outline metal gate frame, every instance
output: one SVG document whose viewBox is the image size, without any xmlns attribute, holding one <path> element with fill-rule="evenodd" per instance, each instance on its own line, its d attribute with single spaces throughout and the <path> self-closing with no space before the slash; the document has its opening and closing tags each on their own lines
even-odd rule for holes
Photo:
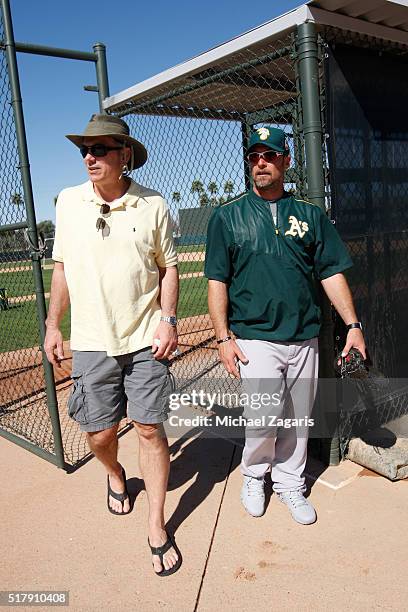
<svg viewBox="0 0 408 612">
<path fill-rule="evenodd" d="M 44 255 L 38 236 L 25 126 L 17 60 L 17 52 L 94 62 L 96 70 L 97 86 L 87 86 L 86 90 L 98 92 L 100 112 L 104 113 L 103 100 L 109 96 L 109 90 L 105 44 L 98 42 L 93 47 L 94 53 L 15 42 L 9 0 L 1 0 L 1 9 L 5 38 L 0 44 L 0 49 L 6 53 L 11 99 L 20 165 L 19 165 L 26 209 L 26 221 L 0 226 L 0 233 L 16 230 L 26 230 L 31 249 L 30 254 L 34 278 L 36 303 L 42 358 L 46 387 L 47 406 L 52 428 L 54 454 L 7 430 L 0 428 L 0 435 L 65 470 L 70 470 L 71 466 L 65 461 L 54 374 L 53 369 L 44 352 L 45 322 L 47 316 L 41 265 L 41 260 Z"/>
</svg>

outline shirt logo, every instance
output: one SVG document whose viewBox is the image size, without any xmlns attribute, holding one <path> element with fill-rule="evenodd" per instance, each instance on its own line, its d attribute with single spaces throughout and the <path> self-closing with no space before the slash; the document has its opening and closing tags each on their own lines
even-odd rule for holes
<svg viewBox="0 0 408 612">
<path fill-rule="evenodd" d="M 256 130 L 260 138 L 260 140 L 268 140 L 266 139 L 270 136 L 270 132 L 268 128 L 263 127 Z"/>
<path fill-rule="evenodd" d="M 298 235 L 301 239 L 309 229 L 308 223 L 303 221 L 298 221 L 292 214 L 289 218 L 289 222 L 291 226 L 290 229 L 285 232 L 285 235 L 290 235 L 294 236 Z"/>
</svg>

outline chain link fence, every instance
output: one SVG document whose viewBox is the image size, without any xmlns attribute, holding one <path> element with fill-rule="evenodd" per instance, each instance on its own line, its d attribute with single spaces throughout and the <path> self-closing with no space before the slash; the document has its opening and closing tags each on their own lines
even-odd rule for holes
<svg viewBox="0 0 408 612">
<path fill-rule="evenodd" d="M 203 277 L 207 223 L 214 207 L 234 200 L 250 188 L 250 172 L 245 158 L 249 131 L 261 127 L 281 127 L 286 134 L 292 160 L 285 188 L 305 200 L 308 192 L 301 88 L 298 70 L 296 32 L 290 32 L 277 39 L 261 42 L 214 62 L 211 67 L 158 86 L 127 103 L 110 107 L 108 112 L 122 116 L 130 126 L 131 133 L 145 144 L 150 156 L 147 164 L 134 173 L 133 179 L 162 193 L 169 204 L 179 258 L 180 283 L 179 318 L 179 356 L 172 360 L 172 371 L 178 390 L 191 390 L 203 384 L 233 396 L 238 383 L 226 374 L 220 365 L 207 304 L 207 280 Z M 364 94 L 354 75 L 366 73 L 363 89 L 380 100 L 378 89 L 395 87 L 396 73 L 387 62 L 391 57 L 401 71 L 406 61 L 403 47 L 327 28 L 319 33 L 319 93 L 323 134 L 322 163 L 324 168 L 326 208 L 348 246 L 355 263 L 349 279 L 374 363 L 388 376 L 402 376 L 407 354 L 402 313 L 407 291 L 404 270 L 408 249 L 406 234 L 408 187 L 405 180 L 407 136 L 401 116 L 405 103 L 405 92 L 401 98 L 400 116 L 394 114 L 387 127 L 378 108 L 355 104 Z M 30 254 L 20 224 L 24 224 L 25 214 L 5 54 L 0 50 L 1 91 L 0 108 L 0 163 L 3 187 L 0 210 L 0 361 L 1 365 L 0 428 L 18 435 L 53 453 L 53 441 L 45 393 Z M 58 404 L 66 464 L 77 465 L 88 455 L 84 437 L 67 417 L 65 406 L 70 384 L 70 361 L 66 362 L 57 380 Z M 354 411 L 344 407 L 339 425 L 343 454 L 351 437 L 369 427 L 373 409 L 360 408 Z M 403 402 L 392 403 L 383 418 L 401 414 Z M 382 62 L 374 77 L 370 72 L 373 53 Z M 46 298 L 49 290 L 51 270 L 43 270 Z M 336 340 L 340 347 L 345 330 L 336 322 Z M 63 323 L 63 332 L 68 338 L 69 316 Z M 375 85 L 380 74 L 381 86 Z"/>
<path fill-rule="evenodd" d="M 11 92 L 6 55 L 3 48 L 0 52 L 0 178 L 1 187 L 0 198 L 0 424 L 1 429 L 23 437 L 34 444 L 52 453 L 54 452 L 52 431 L 46 403 L 45 382 L 42 368 L 34 282 L 30 253 L 24 234 L 26 215 L 13 111 L 11 104 Z M 2 16 L 0 12 L 0 41 L 5 38 Z"/>
<path fill-rule="evenodd" d="M 0 10 L 0 242 L 0 434 L 52 462 L 69 469 L 78 464 L 89 455 L 85 437 L 66 414 L 66 402 L 70 387 L 70 359 L 66 360 L 56 374 L 57 407 L 55 407 L 55 382 L 45 371 L 41 348 L 40 327 L 44 317 L 39 306 L 39 286 L 35 276 L 34 261 L 40 254 L 30 235 L 28 217 L 29 202 L 25 201 L 23 185 L 23 166 L 19 154 L 17 132 L 17 121 L 13 109 L 17 107 L 20 96 L 13 92 L 13 72 L 7 61 L 6 30 L 7 16 Z M 53 264 L 49 261 L 43 266 L 42 275 L 46 301 L 48 302 Z M 69 337 L 70 318 L 68 313 L 62 323 L 62 330 L 65 340 Z M 64 456 L 61 462 L 61 442 L 59 434 L 60 425 L 62 431 Z M 89 53 L 87 59 L 94 60 Z"/>
<path fill-rule="evenodd" d="M 221 384 L 221 391 L 233 391 L 237 383 L 228 376 L 220 366 L 207 304 L 207 281 L 204 276 L 205 241 L 208 221 L 214 207 L 232 201 L 250 188 L 250 173 L 246 159 L 246 149 L 250 130 L 265 126 L 281 127 L 285 132 L 291 155 L 291 167 L 287 174 L 286 188 L 302 198 L 306 196 L 305 161 L 300 115 L 299 79 L 295 63 L 295 41 L 292 33 L 278 40 L 257 45 L 221 59 L 209 68 L 190 76 L 184 76 L 138 98 L 137 102 L 108 109 L 126 120 L 133 134 L 145 144 L 149 154 L 148 163 L 134 174 L 135 180 L 161 192 L 167 200 L 172 218 L 179 259 L 180 284 L 179 317 L 179 345 L 182 355 L 174 360 L 172 368 L 179 389 L 190 388 L 205 376 L 207 386 L 211 377 Z"/>
</svg>

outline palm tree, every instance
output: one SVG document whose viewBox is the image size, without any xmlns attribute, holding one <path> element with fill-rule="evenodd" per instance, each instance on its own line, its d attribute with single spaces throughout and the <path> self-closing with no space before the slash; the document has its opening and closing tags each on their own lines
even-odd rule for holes
<svg viewBox="0 0 408 612">
<path fill-rule="evenodd" d="M 24 201 L 23 198 L 20 193 L 16 192 L 14 193 L 13 193 L 10 199 L 11 203 L 17 206 L 19 206 L 23 205 Z"/>
<path fill-rule="evenodd" d="M 204 192 L 204 187 L 202 181 L 198 179 L 196 179 L 192 181 L 191 188 L 191 193 L 196 193 L 200 195 Z"/>
<path fill-rule="evenodd" d="M 203 207 L 208 205 L 210 200 L 209 199 L 208 195 L 204 192 L 200 194 L 199 200 L 200 206 Z"/>
<path fill-rule="evenodd" d="M 227 180 L 224 185 L 224 193 L 228 196 L 229 196 L 233 193 L 234 189 L 234 184 L 232 180 Z"/>
<path fill-rule="evenodd" d="M 172 193 L 172 201 L 176 204 L 178 204 L 181 200 L 181 196 L 180 192 L 176 191 Z"/>
<path fill-rule="evenodd" d="M 218 186 L 216 182 L 212 181 L 208 184 L 208 191 L 209 191 L 211 195 L 210 202 L 211 206 L 216 206 L 217 204 L 217 199 L 216 195 L 218 191 Z"/>
<path fill-rule="evenodd" d="M 218 186 L 216 182 L 212 181 L 208 184 L 208 189 L 211 195 L 213 195 L 217 194 L 218 190 Z"/>
</svg>

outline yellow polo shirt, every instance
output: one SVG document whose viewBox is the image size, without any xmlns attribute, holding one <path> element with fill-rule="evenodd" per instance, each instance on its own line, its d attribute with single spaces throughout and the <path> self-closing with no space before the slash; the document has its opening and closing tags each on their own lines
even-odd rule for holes
<svg viewBox="0 0 408 612">
<path fill-rule="evenodd" d="M 110 212 L 106 215 L 100 215 L 100 206 L 104 203 L 95 193 L 91 181 L 63 190 L 59 195 L 56 206 L 56 231 L 52 257 L 56 261 L 63 263 L 70 296 L 71 308 L 71 349 L 83 351 L 105 351 L 111 356 L 126 354 L 151 345 L 155 331 L 160 321 L 159 286 L 159 267 L 168 267 L 177 265 L 177 256 L 173 241 L 171 222 L 165 201 L 159 193 L 142 186 L 132 180 L 128 192 L 121 198 L 112 203 Z M 102 216 L 106 222 L 105 228 L 98 231 L 96 227 L 97 219 Z"/>
</svg>

